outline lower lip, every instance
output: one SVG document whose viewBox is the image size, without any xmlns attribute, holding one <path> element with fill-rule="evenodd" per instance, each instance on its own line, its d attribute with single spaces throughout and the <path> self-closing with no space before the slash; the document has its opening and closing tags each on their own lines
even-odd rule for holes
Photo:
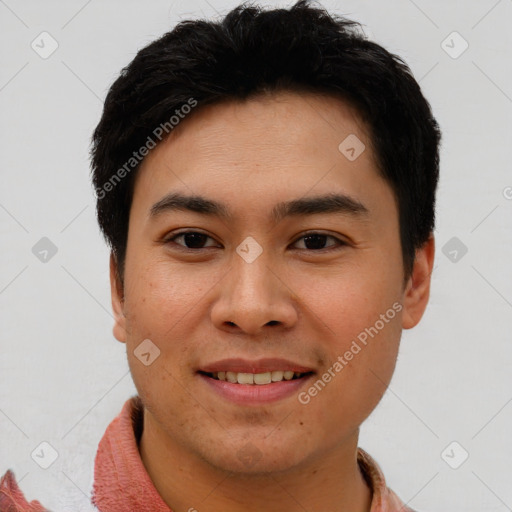
<svg viewBox="0 0 512 512">
<path fill-rule="evenodd" d="M 232 402 L 242 405 L 255 405 L 271 403 L 288 397 L 297 393 L 299 389 L 309 381 L 313 374 L 297 379 L 286 381 L 285 380 L 262 385 L 252 384 L 236 384 L 211 378 L 199 372 L 198 376 L 217 393 L 224 398 Z"/>
</svg>

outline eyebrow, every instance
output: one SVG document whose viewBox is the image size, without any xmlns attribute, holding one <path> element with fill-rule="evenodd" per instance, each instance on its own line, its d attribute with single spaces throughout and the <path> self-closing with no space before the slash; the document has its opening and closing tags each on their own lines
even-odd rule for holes
<svg viewBox="0 0 512 512">
<path fill-rule="evenodd" d="M 325 195 L 306 197 L 276 204 L 270 212 L 270 220 L 276 223 L 287 217 L 334 213 L 347 215 L 354 218 L 360 218 L 367 217 L 370 212 L 361 202 L 347 195 L 338 193 L 333 193 Z M 149 213 L 149 218 L 154 218 L 164 213 L 175 211 L 188 211 L 198 213 L 203 215 L 221 218 L 228 222 L 233 220 L 234 216 L 223 203 L 197 195 L 185 195 L 174 192 L 165 196 L 152 206 Z"/>
</svg>

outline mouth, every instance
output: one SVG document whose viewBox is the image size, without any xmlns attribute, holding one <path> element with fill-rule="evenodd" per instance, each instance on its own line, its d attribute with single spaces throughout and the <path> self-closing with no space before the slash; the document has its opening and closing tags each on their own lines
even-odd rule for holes
<svg viewBox="0 0 512 512">
<path fill-rule="evenodd" d="M 208 392 L 224 401 L 230 402 L 239 406 L 261 406 L 289 398 L 298 393 L 316 373 L 313 369 L 281 358 L 269 358 L 251 361 L 237 358 L 231 358 L 215 362 L 197 369 L 196 374 L 205 385 Z"/>
<path fill-rule="evenodd" d="M 289 370 L 276 370 L 260 373 L 253 373 L 226 371 L 212 372 L 207 372 L 199 371 L 200 374 L 215 380 L 228 382 L 232 384 L 249 385 L 257 386 L 270 384 L 285 381 L 289 381 L 301 379 L 314 373 L 312 372 L 296 372 Z"/>
</svg>

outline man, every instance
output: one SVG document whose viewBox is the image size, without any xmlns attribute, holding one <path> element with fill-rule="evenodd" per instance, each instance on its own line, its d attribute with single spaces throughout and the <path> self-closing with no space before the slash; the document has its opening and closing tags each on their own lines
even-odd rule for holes
<svg viewBox="0 0 512 512">
<path fill-rule="evenodd" d="M 359 34 L 357 24 L 300 1 L 289 9 L 264 10 L 240 5 L 219 22 L 187 21 L 140 51 L 109 90 L 101 120 L 93 135 L 92 166 L 99 223 L 111 248 L 110 270 L 115 339 L 126 344 L 128 361 L 138 394 L 130 398 L 104 435 L 96 455 L 93 503 L 101 511 L 254 511 L 367 512 L 411 510 L 390 490 L 376 461 L 358 445 L 359 427 L 380 401 L 394 371 L 402 331 L 418 324 L 427 306 L 434 255 L 434 212 L 439 163 L 440 132 L 429 106 L 404 62 Z M 25 510 L 27 502 L 4 491 L 3 500 Z M 11 471 L 1 485 L 19 493 Z"/>
</svg>

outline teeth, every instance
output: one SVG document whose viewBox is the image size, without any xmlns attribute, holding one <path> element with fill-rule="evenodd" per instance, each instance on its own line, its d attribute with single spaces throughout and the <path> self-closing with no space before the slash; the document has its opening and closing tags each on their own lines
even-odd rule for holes
<svg viewBox="0 0 512 512">
<path fill-rule="evenodd" d="M 284 380 L 288 381 L 302 376 L 302 374 L 298 372 L 277 370 L 279 371 L 266 372 L 257 374 L 249 373 L 223 372 L 221 371 L 212 373 L 213 378 L 223 381 L 226 381 L 232 383 L 255 385 L 260 385 L 269 384 L 273 382 L 279 382 Z"/>
<path fill-rule="evenodd" d="M 254 382 L 254 374 L 248 373 L 238 373 L 238 377 L 237 380 L 239 384 L 253 384 Z"/>
<path fill-rule="evenodd" d="M 271 379 L 274 383 L 275 382 L 283 380 L 284 371 L 273 371 L 271 374 Z"/>
<path fill-rule="evenodd" d="M 272 372 L 265 372 L 267 373 L 255 374 L 254 377 L 254 384 L 268 384 L 272 382 L 271 373 Z"/>
</svg>

